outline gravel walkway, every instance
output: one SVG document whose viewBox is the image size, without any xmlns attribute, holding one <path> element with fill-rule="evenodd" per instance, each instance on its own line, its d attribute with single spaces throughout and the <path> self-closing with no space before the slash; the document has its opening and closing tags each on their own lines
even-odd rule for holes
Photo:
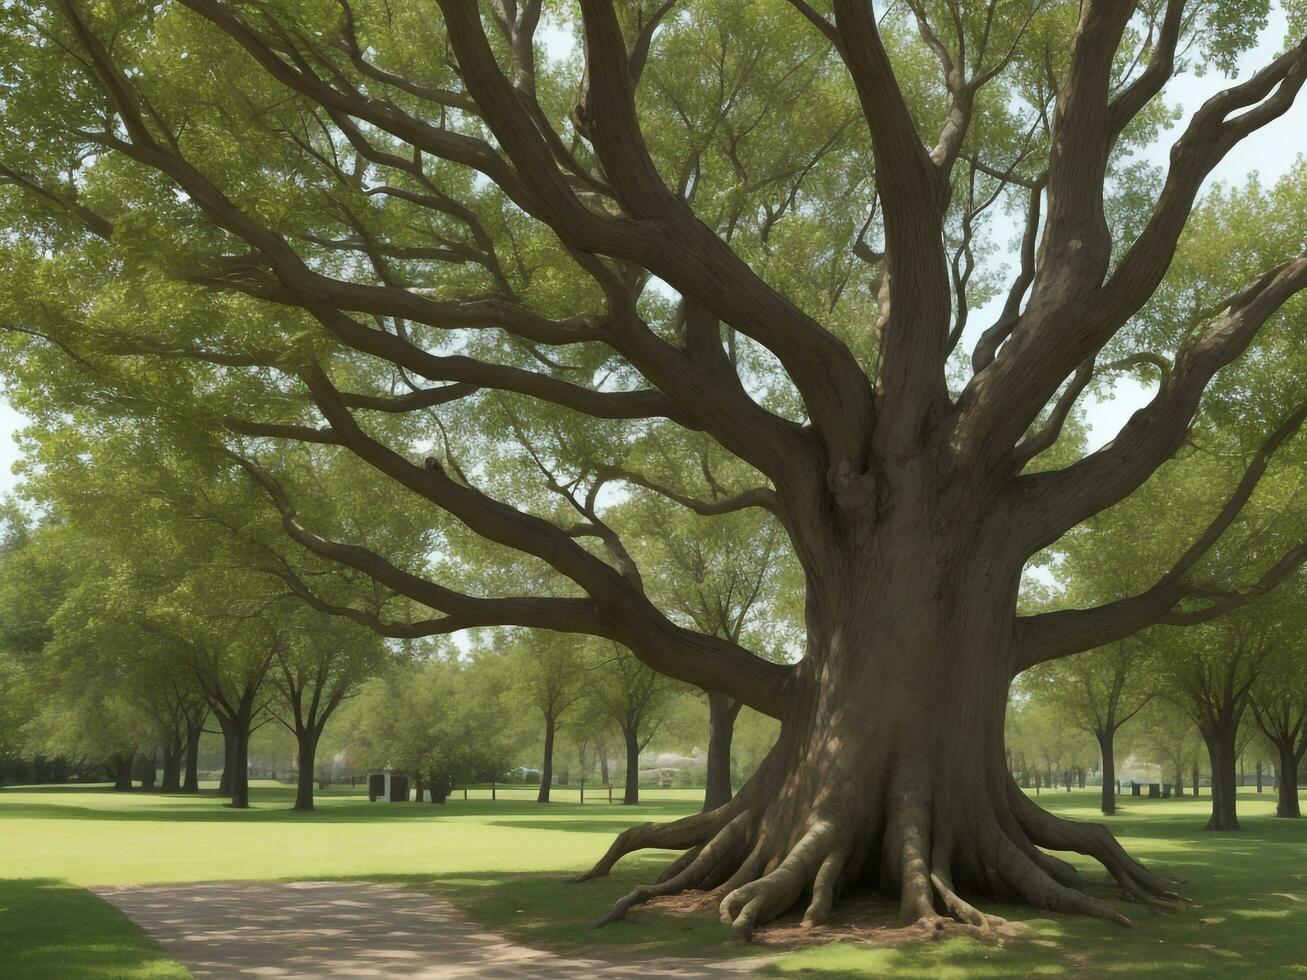
<svg viewBox="0 0 1307 980">
<path fill-rule="evenodd" d="M 97 894 L 116 905 L 197 977 L 354 978 L 389 976 L 412 978 L 620 978 L 703 980 L 746 976 L 761 963 L 758 959 L 712 962 L 681 959 L 648 960 L 619 964 L 595 959 L 565 957 L 519 945 L 470 923 L 455 907 L 421 892 L 385 884 L 326 882 L 233 882 L 95 889 Z"/>
</svg>

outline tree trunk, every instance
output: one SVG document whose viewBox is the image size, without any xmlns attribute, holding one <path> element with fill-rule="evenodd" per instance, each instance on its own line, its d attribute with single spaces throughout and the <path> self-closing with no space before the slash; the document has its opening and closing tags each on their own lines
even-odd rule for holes
<svg viewBox="0 0 1307 980">
<path fill-rule="evenodd" d="M 1277 771 L 1277 817 L 1297 818 L 1301 816 L 1297 776 L 1298 762 L 1291 744 L 1277 746 L 1279 754 L 1279 767 Z"/>
<path fill-rule="evenodd" d="M 1255 769 L 1256 789 L 1256 793 L 1262 793 L 1264 788 L 1263 779 L 1263 762 L 1259 759 L 1256 763 Z"/>
<path fill-rule="evenodd" d="M 1237 726 L 1223 726 L 1204 732 L 1204 738 L 1208 749 L 1212 775 L 1212 810 L 1206 829 L 1216 831 L 1236 831 L 1240 829 L 1237 817 L 1237 752 L 1236 748 Z"/>
<path fill-rule="evenodd" d="M 953 597 L 965 609 L 925 610 L 902 595 L 902 581 L 918 571 L 935 584 L 931 561 L 896 564 L 896 575 L 872 588 L 866 581 L 809 590 L 809 651 L 788 679 L 779 739 L 760 767 L 727 805 L 675 821 L 637 826 L 623 833 L 585 878 L 605 874 L 624 854 L 647 846 L 685 850 L 656 883 L 620 899 L 603 922 L 619 919 L 631 907 L 656 896 L 689 889 L 718 890 L 721 917 L 742 936 L 809 896 L 806 925 L 825 921 L 838 891 L 869 884 L 899 899 L 900 918 L 935 930 L 952 919 L 984 931 L 997 923 L 960 896 L 1006 896 L 1045 910 L 1089 915 L 1124 924 L 1125 917 L 1106 903 L 1077 890 L 1075 870 L 1046 851 L 1072 851 L 1095 857 L 1134 897 L 1167 895 L 1170 885 L 1132 860 L 1103 826 L 1068 821 L 1042 810 L 1016 786 L 1004 762 L 1004 722 L 1011 671 L 1001 653 L 1010 641 L 996 613 L 991 634 L 985 635 L 986 612 L 972 607 L 965 588 Z M 852 595 L 876 597 L 856 620 L 823 620 L 827 608 Z M 628 732 L 628 776 L 639 768 L 634 741 Z M 944 681 L 964 669 L 966 683 Z"/>
<path fill-rule="evenodd" d="M 1177 765 L 1174 778 L 1174 795 L 1178 798 L 1184 797 L 1183 782 L 1184 773 L 1182 765 Z"/>
<path fill-rule="evenodd" d="M 220 718 L 219 723 L 222 731 L 224 752 L 222 773 L 219 784 L 218 790 L 219 796 L 230 796 L 232 791 L 236 749 L 234 734 L 229 723 Z"/>
<path fill-rule="evenodd" d="M 238 724 L 232 738 L 232 752 L 230 770 L 229 794 L 232 807 L 244 809 L 249 807 L 248 763 L 248 755 L 250 736 L 248 722 L 244 724 Z M 228 774 L 225 768 L 224 777 Z"/>
<path fill-rule="evenodd" d="M 1192 771 L 1193 796 L 1198 799 L 1201 795 L 1200 790 L 1200 772 L 1198 764 L 1194 763 Z"/>
<path fill-rule="evenodd" d="M 444 804 L 452 790 L 453 784 L 447 777 L 432 775 L 429 781 L 430 800 L 432 804 Z"/>
<path fill-rule="evenodd" d="M 550 795 L 553 778 L 553 761 L 556 721 L 552 715 L 545 715 L 545 731 L 543 756 L 537 800 L 540 804 L 550 802 Z"/>
<path fill-rule="evenodd" d="M 125 792 L 132 790 L 132 774 L 134 759 L 134 752 L 124 752 L 113 755 L 110 760 L 110 765 L 113 777 L 115 791 Z"/>
<path fill-rule="evenodd" d="M 639 753 L 638 728 L 635 724 L 625 728 L 623 732 L 626 750 L 626 763 L 625 786 L 623 801 L 624 805 L 634 805 L 639 803 Z"/>
<path fill-rule="evenodd" d="M 198 761 L 199 745 L 203 730 L 204 717 L 202 716 L 193 721 L 188 720 L 185 750 L 185 771 L 181 789 L 185 793 L 195 793 L 199 792 L 198 779 Z"/>
<path fill-rule="evenodd" d="M 153 747 L 147 752 L 139 755 L 137 760 L 140 767 L 141 791 L 154 791 L 156 787 L 157 777 L 156 763 L 157 759 L 157 747 Z"/>
<path fill-rule="evenodd" d="M 317 746 L 319 734 L 316 730 L 306 728 L 297 732 L 297 789 L 294 809 L 298 811 L 312 811 L 314 807 L 314 782 Z"/>
<path fill-rule="evenodd" d="M 181 767 L 183 747 L 179 738 L 174 737 L 172 741 L 164 747 L 162 780 L 160 788 L 163 793 L 175 793 L 179 791 L 181 786 Z"/>
<path fill-rule="evenodd" d="M 1096 734 L 1099 743 L 1102 763 L 1102 783 L 1100 807 L 1103 815 L 1112 815 L 1116 812 L 1115 791 L 1114 732 L 1102 731 Z"/>
<path fill-rule="evenodd" d="M 729 696 L 713 691 L 708 691 L 709 715 L 709 735 L 706 765 L 706 789 L 703 810 L 708 811 L 724 805 L 731 800 L 733 793 L 731 774 L 731 748 L 733 737 L 733 730 L 739 707 Z"/>
</svg>

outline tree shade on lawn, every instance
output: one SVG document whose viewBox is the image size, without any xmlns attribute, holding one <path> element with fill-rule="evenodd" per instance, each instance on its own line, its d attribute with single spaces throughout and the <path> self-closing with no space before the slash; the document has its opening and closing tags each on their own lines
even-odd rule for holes
<svg viewBox="0 0 1307 980">
<path fill-rule="evenodd" d="M 721 888 L 721 915 L 742 935 L 803 901 L 810 926 L 826 920 L 839 893 L 867 880 L 898 897 L 904 921 L 988 929 L 992 919 L 960 896 L 1012 895 L 1034 908 L 1126 921 L 1046 849 L 1092 855 L 1130 896 L 1152 904 L 1171 892 L 1100 827 L 1068 821 L 1029 802 L 1006 774 L 1002 726 L 1010 681 L 1018 672 L 1151 627 L 1205 622 L 1269 589 L 1307 557 L 1298 541 L 1273 560 L 1215 582 L 1195 578 L 1307 414 L 1294 372 L 1253 387 L 1262 397 L 1240 434 L 1249 467 L 1150 585 L 1101 605 L 1018 616 L 1017 597 L 1026 561 L 1073 528 L 1130 496 L 1172 458 L 1198 423 L 1204 394 L 1307 284 L 1301 241 L 1260 226 L 1198 291 L 1201 302 L 1155 312 L 1204 180 L 1234 146 L 1285 113 L 1307 78 L 1307 39 L 1208 100 L 1185 125 L 1148 202 L 1117 194 L 1130 151 L 1154 136 L 1165 110 L 1157 98 L 1188 50 L 1227 66 L 1254 40 L 1246 19 L 1172 0 L 1160 11 L 1113 3 L 991 4 L 965 18 L 924 6 L 881 20 L 865 0 L 835 0 L 831 19 L 805 3 L 698 5 L 692 14 L 632 16 L 601 0 L 578 4 L 584 74 L 538 55 L 539 2 L 484 13 L 473 0 L 443 0 L 420 16 L 373 4 L 176 2 L 149 11 L 63 1 L 6 6 L 10 59 L 25 78 L 21 99 L 5 101 L 7 207 L 39 236 L 36 249 L 7 244 L 4 321 L 16 323 L 20 382 L 33 398 L 77 397 L 106 415 L 144 402 L 264 488 L 295 542 L 434 612 L 430 634 L 501 624 L 592 634 L 624 645 L 652 671 L 728 696 L 784 721 L 778 747 L 729 804 L 673 823 L 623 832 L 591 876 L 640 847 L 684 850 L 667 874 L 614 909 L 690 888 Z M 786 666 L 676 621 L 652 601 L 618 531 L 604 520 L 604 487 L 624 483 L 666 495 L 705 516 L 758 507 L 781 524 L 806 586 L 804 659 Z M 462 568 L 397 567 L 350 522 L 319 531 L 299 516 L 318 485 L 295 476 L 272 442 L 298 444 L 316 465 L 352 456 L 429 506 L 432 520 L 532 569 L 525 592 L 467 586 Z M 971 282 L 984 210 L 1001 198 L 1027 202 L 1020 266 L 1001 312 L 963 357 L 953 355 L 965 333 Z M 1086 389 L 1144 363 L 1162 375 L 1153 397 L 1106 448 L 1066 465 L 1042 466 Z M 768 76 L 701 80 L 741 68 L 705 44 L 704 22 L 755 51 Z M 626 467 L 632 445 L 666 447 L 682 485 L 666 486 Z M 530 446 L 547 472 L 525 489 L 502 444 Z M 386 634 L 412 636 L 415 623 L 337 607 Z M 448 413 L 439 427 L 410 421 L 431 408 Z M 695 135 L 746 133 L 722 148 Z"/>
</svg>

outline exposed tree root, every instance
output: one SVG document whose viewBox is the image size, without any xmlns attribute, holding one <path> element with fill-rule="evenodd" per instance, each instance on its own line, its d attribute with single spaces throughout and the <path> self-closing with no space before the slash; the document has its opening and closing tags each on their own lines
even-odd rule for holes
<svg viewBox="0 0 1307 980">
<path fill-rule="evenodd" d="M 1075 868 L 1041 848 L 1081 853 L 1101 862 L 1127 898 L 1155 910 L 1175 909 L 1181 900 L 1168 881 L 1131 858 L 1103 825 L 1068 821 L 1044 812 L 1013 784 L 1005 791 L 997 780 L 991 784 L 999 804 L 986 807 L 983 789 L 962 817 L 946 808 L 953 798 L 944 792 L 932 799 L 927 783 L 901 776 L 890 787 L 882 817 L 854 818 L 838 809 L 811 814 L 794 830 L 795 799 L 749 785 L 726 806 L 670 823 L 641 825 L 621 834 L 594 868 L 574 881 L 605 875 L 624 854 L 646 847 L 684 849 L 655 882 L 624 895 L 594 926 L 600 927 L 621 919 L 632 909 L 655 898 L 699 890 L 717 900 L 721 920 L 747 941 L 756 929 L 807 900 L 801 926 L 811 929 L 826 922 L 843 887 L 868 883 L 900 898 L 900 921 L 927 934 L 961 930 L 980 936 L 994 936 L 1007 922 L 976 907 L 955 883 L 960 873 L 968 894 L 994 894 L 1045 911 L 1089 916 L 1127 927 L 1132 922 L 1113 906 L 1081 890 Z"/>
<path fill-rule="evenodd" d="M 1099 823 L 1078 823 L 1054 816 L 1036 805 L 1012 783 L 1009 793 L 1015 815 L 1030 840 L 1039 846 L 1083 854 L 1100 862 L 1129 897 L 1154 909 L 1171 910 L 1187 900 L 1174 890 L 1173 883 L 1149 870 L 1128 854 L 1107 827 Z"/>
<path fill-rule="evenodd" d="M 678 820 L 664 823 L 648 823 L 631 827 L 618 836 L 605 854 L 589 871 L 565 880 L 576 882 L 582 882 L 609 874 L 613 866 L 624 856 L 637 850 L 650 848 L 677 849 L 693 849 L 704 844 L 721 830 L 742 806 L 741 796 L 737 795 L 730 803 L 711 811 L 697 813 Z M 674 866 L 664 873 L 674 872 Z"/>
</svg>

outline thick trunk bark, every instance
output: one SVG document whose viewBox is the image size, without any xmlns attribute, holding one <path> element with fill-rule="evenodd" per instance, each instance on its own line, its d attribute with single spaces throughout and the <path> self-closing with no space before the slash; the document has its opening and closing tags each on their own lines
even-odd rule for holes
<svg viewBox="0 0 1307 980">
<path fill-rule="evenodd" d="M 727 805 L 680 820 L 633 828 L 621 835 L 587 877 L 605 874 L 625 854 L 644 847 L 685 849 L 660 880 L 621 899 L 602 922 L 612 921 L 647 899 L 688 889 L 717 891 L 722 918 L 743 935 L 807 897 L 806 925 L 824 922 L 839 891 L 869 884 L 898 899 L 901 919 L 934 929 L 952 921 L 983 932 L 996 922 L 960 896 L 999 896 L 1051 911 L 1086 914 L 1120 923 L 1128 921 L 1111 906 L 1078 890 L 1073 867 L 1044 850 L 1078 851 L 1102 862 L 1130 896 L 1151 902 L 1169 893 L 1169 885 L 1131 859 L 1103 826 L 1063 820 L 1042 810 L 1017 787 L 1006 767 L 1003 726 L 1011 673 L 1006 660 L 1010 611 L 988 618 L 985 609 L 926 610 L 899 595 L 899 577 L 856 589 L 868 606 L 854 619 L 825 616 L 825 591 L 809 589 L 809 653 L 788 680 L 780 739 L 754 775 Z M 633 744 L 628 741 L 628 774 L 639 766 Z M 953 598 L 967 604 L 965 589 Z M 847 596 L 852 582 L 837 589 Z"/>
<path fill-rule="evenodd" d="M 300 811 L 312 811 L 314 807 L 314 773 L 319 732 L 306 728 L 296 733 L 297 741 L 297 791 L 294 809 Z"/>
<path fill-rule="evenodd" d="M 1211 815 L 1205 829 L 1216 831 L 1236 831 L 1240 829 L 1237 817 L 1237 751 L 1236 747 L 1237 727 L 1231 726 L 1204 731 L 1204 738 L 1208 748 L 1212 777 L 1212 800 Z"/>
<path fill-rule="evenodd" d="M 733 794 L 731 775 L 731 749 L 734 725 L 738 712 L 738 705 L 721 692 L 708 691 L 709 715 L 709 734 L 706 767 L 706 789 L 703 810 L 708 811 L 724 805 L 729 802 Z"/>
<path fill-rule="evenodd" d="M 624 805 L 634 805 L 639 803 L 639 753 L 638 728 L 633 725 L 624 730 L 624 738 L 626 750 L 626 766 L 625 785 L 623 801 Z"/>
<path fill-rule="evenodd" d="M 1102 767 L 1102 785 L 1100 807 L 1103 815 L 1112 815 L 1116 812 L 1115 791 L 1114 732 L 1104 731 L 1096 734 L 1100 748 Z"/>
<path fill-rule="evenodd" d="M 1291 745 L 1278 745 L 1279 767 L 1277 771 L 1277 817 L 1297 818 L 1301 816 L 1297 775 L 1298 761 Z"/>
<path fill-rule="evenodd" d="M 1182 765 L 1177 765 L 1174 778 L 1174 795 L 1179 798 L 1184 796 L 1183 781 L 1184 774 Z"/>
<path fill-rule="evenodd" d="M 550 803 L 550 795 L 553 778 L 553 760 L 556 724 L 554 716 L 546 716 L 542 767 L 537 799 L 539 803 Z"/>
</svg>

